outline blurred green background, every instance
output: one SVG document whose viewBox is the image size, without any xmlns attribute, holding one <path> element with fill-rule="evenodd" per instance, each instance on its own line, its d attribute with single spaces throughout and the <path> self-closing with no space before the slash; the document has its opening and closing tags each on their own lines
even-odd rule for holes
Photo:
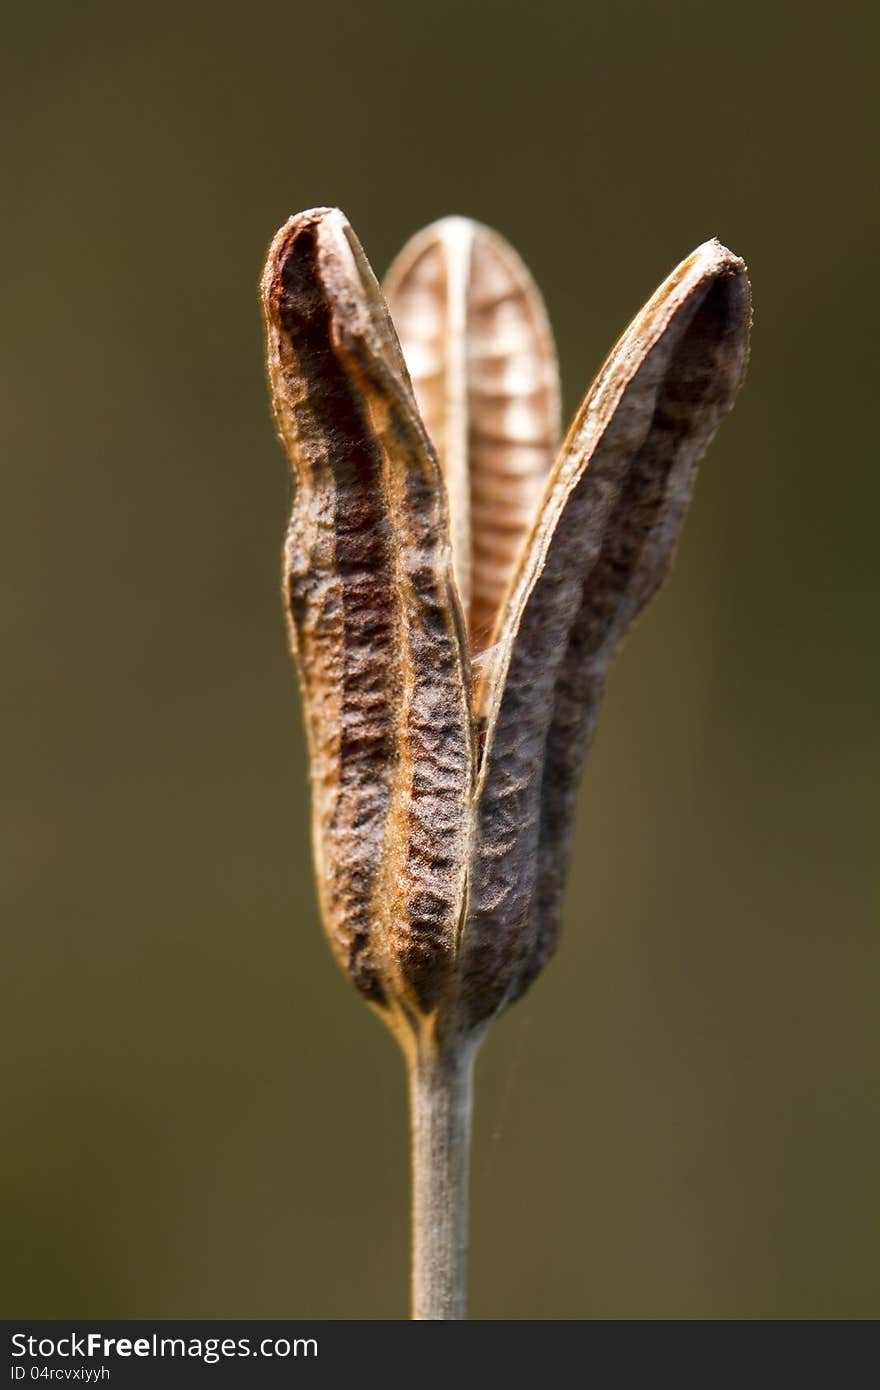
<svg viewBox="0 0 880 1390">
<path fill-rule="evenodd" d="M 396 1317 L 406 1313 L 408 1192 L 403 1069 L 393 1044 L 334 967 L 317 921 L 308 854 L 306 766 L 277 593 L 288 478 L 268 417 L 255 286 L 265 243 L 289 212 L 324 202 L 345 208 L 379 274 L 412 230 L 448 211 L 493 223 L 521 250 L 544 290 L 558 337 L 569 413 L 619 331 L 674 262 L 715 233 L 749 261 L 755 293 L 754 353 L 746 389 L 706 460 L 673 577 L 616 664 L 584 788 L 561 953 L 534 989 L 494 1030 L 479 1065 L 473 1182 L 472 1315 L 481 1317 L 864 1316 L 880 1314 L 880 945 L 877 928 L 877 478 L 873 428 L 877 197 L 867 163 L 876 34 L 867 4 L 601 5 L 501 2 L 176 5 L 46 4 L 22 8 L 7 28 L 3 358 L 6 452 L 4 960 L 3 1314 L 7 1316 Z"/>
</svg>

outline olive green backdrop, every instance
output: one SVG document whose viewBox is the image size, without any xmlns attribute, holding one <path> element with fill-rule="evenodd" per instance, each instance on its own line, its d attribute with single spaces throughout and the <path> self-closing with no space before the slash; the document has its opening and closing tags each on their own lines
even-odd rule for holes
<svg viewBox="0 0 880 1390">
<path fill-rule="evenodd" d="M 11 23 L 3 102 L 4 688 L 4 1036 L 3 1312 L 8 1316 L 393 1317 L 406 1313 L 408 1187 L 403 1069 L 391 1041 L 334 967 L 317 921 L 307 843 L 307 785 L 298 701 L 285 649 L 277 582 L 288 478 L 268 417 L 255 286 L 267 239 L 292 210 L 326 202 L 345 208 L 379 273 L 412 230 L 448 211 L 493 223 L 521 250 L 545 292 L 558 338 L 569 412 L 613 341 L 665 272 L 712 233 L 748 259 L 756 297 L 752 363 L 746 388 L 705 463 L 673 577 L 616 664 L 584 788 L 561 952 L 536 987 L 493 1031 L 479 1066 L 473 1182 L 472 1314 L 485 1317 L 860 1316 L 880 1314 L 880 949 L 877 928 L 877 462 L 873 446 L 876 200 L 869 178 L 870 89 L 876 44 L 867 3 L 605 4 L 482 2 L 121 6 L 87 3 L 25 6 Z"/>
</svg>

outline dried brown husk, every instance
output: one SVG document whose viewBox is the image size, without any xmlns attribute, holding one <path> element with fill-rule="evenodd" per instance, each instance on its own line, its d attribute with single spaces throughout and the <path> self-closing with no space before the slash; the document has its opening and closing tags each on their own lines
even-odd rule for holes
<svg viewBox="0 0 880 1390">
<path fill-rule="evenodd" d="M 447 219 L 413 238 L 393 267 L 386 285 L 412 371 L 411 383 L 385 301 L 342 213 L 318 208 L 290 220 L 272 243 L 263 284 L 271 388 L 278 425 L 297 484 L 285 556 L 285 594 L 306 712 L 312 767 L 315 853 L 323 917 L 337 956 L 372 1003 L 411 1025 L 465 1031 L 480 1027 L 527 988 L 556 944 L 578 785 L 610 663 L 621 636 L 666 575 L 690 495 L 696 465 L 738 389 L 745 368 L 750 317 L 748 281 L 742 261 L 713 240 L 696 249 L 661 285 L 608 356 L 553 464 L 558 412 L 555 356 L 541 300 L 520 260 L 498 235 L 462 219 Z"/>
</svg>

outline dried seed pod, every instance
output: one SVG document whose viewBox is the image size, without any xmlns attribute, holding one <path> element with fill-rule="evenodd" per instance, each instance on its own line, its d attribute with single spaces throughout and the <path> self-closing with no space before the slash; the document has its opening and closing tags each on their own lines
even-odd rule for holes
<svg viewBox="0 0 880 1390">
<path fill-rule="evenodd" d="M 314 850 L 323 918 L 336 955 L 362 991 L 377 1005 L 396 997 L 414 1007 L 433 1008 L 454 966 L 466 879 L 473 769 L 469 674 L 465 665 L 460 608 L 452 585 L 446 502 L 435 454 L 422 426 L 393 328 L 375 279 L 345 218 L 336 210 L 318 209 L 291 219 L 272 242 L 262 284 L 270 386 L 278 429 L 294 470 L 295 492 L 284 557 L 284 594 L 305 706 L 311 764 Z"/>
<path fill-rule="evenodd" d="M 613 654 L 626 629 L 666 576 L 690 495 L 697 462 L 736 395 L 745 368 L 750 320 L 749 292 L 744 263 L 714 240 L 700 247 L 668 277 L 625 332 L 588 393 L 559 456 L 496 633 L 499 652 L 477 691 L 477 709 L 486 717 L 487 747 L 477 792 L 478 822 L 462 974 L 473 1018 L 516 999 L 540 971 L 557 939 L 578 782 Z"/>
<path fill-rule="evenodd" d="M 373 1004 L 385 1011 L 398 1033 L 431 1029 L 458 1036 L 477 1030 L 527 988 L 556 944 L 577 785 L 610 662 L 621 636 L 667 572 L 698 460 L 740 384 L 748 349 L 749 295 L 744 264 L 715 241 L 700 247 L 669 276 L 624 334 L 593 385 L 545 482 L 557 434 L 558 392 L 552 342 L 540 299 L 522 263 L 497 235 L 462 219 L 447 219 L 413 238 L 393 267 L 386 287 L 412 373 L 411 383 L 383 296 L 343 215 L 319 208 L 291 219 L 272 242 L 263 284 L 271 388 L 278 428 L 293 465 L 296 489 L 285 557 L 285 592 L 306 711 L 312 769 L 315 852 L 323 917 L 338 958 Z"/>
<path fill-rule="evenodd" d="M 541 296 L 521 258 L 497 233 L 468 219 L 450 216 L 414 235 L 397 257 L 382 284 L 428 432 L 437 447 L 449 496 L 455 575 L 469 627 L 471 652 L 475 654 L 486 646 L 559 444 L 561 426 L 558 372 L 552 334 Z"/>
</svg>

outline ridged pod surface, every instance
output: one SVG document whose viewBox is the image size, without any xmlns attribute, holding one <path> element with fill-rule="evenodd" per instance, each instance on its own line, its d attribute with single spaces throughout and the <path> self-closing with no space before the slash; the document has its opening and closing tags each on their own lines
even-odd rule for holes
<svg viewBox="0 0 880 1390">
<path fill-rule="evenodd" d="M 341 212 L 318 210 L 291 220 L 273 241 L 262 285 L 271 391 L 278 429 L 294 471 L 294 498 L 284 555 L 284 597 L 303 695 L 311 761 L 314 849 L 323 920 L 338 959 L 370 1001 L 382 1006 L 396 996 L 409 1007 L 433 1008 L 454 967 L 465 892 L 473 766 L 470 690 L 460 609 L 452 585 L 445 496 L 434 452 L 422 426 L 384 301 L 358 244 Z"/>
<path fill-rule="evenodd" d="M 455 574 L 468 622 L 472 653 L 486 647 L 555 456 L 561 433 L 558 371 L 552 335 L 542 299 L 523 261 L 496 232 L 467 219 L 450 216 L 414 236 L 392 264 L 383 285 L 425 425 L 438 451 L 449 497 Z"/>
<path fill-rule="evenodd" d="M 472 1036 L 530 985 L 557 943 L 578 784 L 611 660 L 625 631 L 669 570 L 699 459 L 742 382 L 747 355 L 751 303 L 744 263 L 714 240 L 699 247 L 660 285 L 609 355 L 557 453 L 559 398 L 554 348 L 542 302 L 520 259 L 495 232 L 460 218 L 445 219 L 412 238 L 388 274 L 384 297 L 345 218 L 335 209 L 314 209 L 289 220 L 272 243 L 263 282 L 270 387 L 278 428 L 291 463 L 296 491 L 285 553 L 285 600 L 303 695 L 311 756 L 315 858 L 324 923 L 341 964 L 396 1030 Z"/>
</svg>

